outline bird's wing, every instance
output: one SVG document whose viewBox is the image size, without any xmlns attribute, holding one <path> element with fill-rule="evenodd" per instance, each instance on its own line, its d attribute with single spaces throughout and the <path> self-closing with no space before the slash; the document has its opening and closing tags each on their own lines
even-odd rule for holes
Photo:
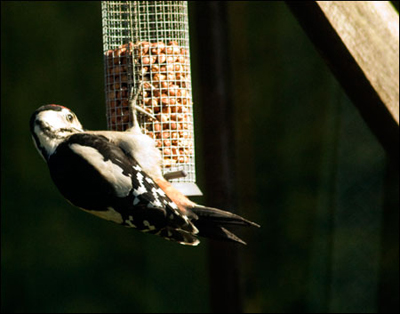
<svg viewBox="0 0 400 314">
<path fill-rule="evenodd" d="M 129 155 L 103 135 L 87 133 L 77 133 L 72 135 L 58 147 L 49 160 L 49 165 L 52 178 L 62 194 L 74 205 L 103 218 L 142 230 L 154 233 L 160 232 L 171 236 L 178 230 L 192 234 L 197 234 L 197 230 L 187 217 L 179 212 L 178 208 L 147 174 L 133 157 Z"/>
</svg>

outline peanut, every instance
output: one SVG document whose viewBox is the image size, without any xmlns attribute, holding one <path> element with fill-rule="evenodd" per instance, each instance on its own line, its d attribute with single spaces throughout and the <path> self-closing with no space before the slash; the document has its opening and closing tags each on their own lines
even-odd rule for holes
<svg viewBox="0 0 400 314">
<path fill-rule="evenodd" d="M 135 82 L 132 71 L 133 67 L 138 70 L 142 81 L 152 81 L 143 85 L 142 93 L 139 99 L 142 108 L 156 117 L 155 122 L 150 118 L 143 122 L 142 126 L 146 134 L 154 139 L 156 145 L 163 153 L 164 167 L 170 167 L 177 163 L 188 163 L 193 153 L 190 83 L 189 52 L 185 47 L 180 47 L 177 41 L 171 41 L 166 44 L 162 42 L 151 43 L 146 41 L 142 41 L 135 44 L 131 43 L 120 45 L 117 49 L 105 51 L 105 58 L 107 73 L 106 89 L 108 112 L 108 122 L 117 130 L 123 130 L 132 120 L 129 101 L 131 86 Z"/>
</svg>

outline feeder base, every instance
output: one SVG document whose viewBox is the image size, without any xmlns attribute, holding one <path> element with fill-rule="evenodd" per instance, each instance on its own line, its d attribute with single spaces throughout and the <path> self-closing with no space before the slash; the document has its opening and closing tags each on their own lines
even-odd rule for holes
<svg viewBox="0 0 400 314">
<path fill-rule="evenodd" d="M 181 192 L 186 196 L 202 196 L 203 194 L 199 188 L 196 183 L 192 182 L 171 182 L 172 186 L 179 190 Z"/>
</svg>

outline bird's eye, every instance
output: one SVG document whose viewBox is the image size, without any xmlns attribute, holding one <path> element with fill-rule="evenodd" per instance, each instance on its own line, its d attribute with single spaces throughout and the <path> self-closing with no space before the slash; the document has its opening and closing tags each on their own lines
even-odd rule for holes
<svg viewBox="0 0 400 314">
<path fill-rule="evenodd" d="M 73 120 L 73 115 L 72 114 L 68 114 L 66 117 L 67 121 L 72 122 Z"/>
</svg>

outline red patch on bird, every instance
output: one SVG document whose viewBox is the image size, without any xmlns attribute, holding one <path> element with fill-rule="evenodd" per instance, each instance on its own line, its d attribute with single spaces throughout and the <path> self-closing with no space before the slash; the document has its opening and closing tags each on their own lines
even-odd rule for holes
<svg viewBox="0 0 400 314">
<path fill-rule="evenodd" d="M 70 110 L 70 109 L 64 106 L 56 104 L 49 104 L 49 106 L 60 107 L 65 109 Z"/>
</svg>

